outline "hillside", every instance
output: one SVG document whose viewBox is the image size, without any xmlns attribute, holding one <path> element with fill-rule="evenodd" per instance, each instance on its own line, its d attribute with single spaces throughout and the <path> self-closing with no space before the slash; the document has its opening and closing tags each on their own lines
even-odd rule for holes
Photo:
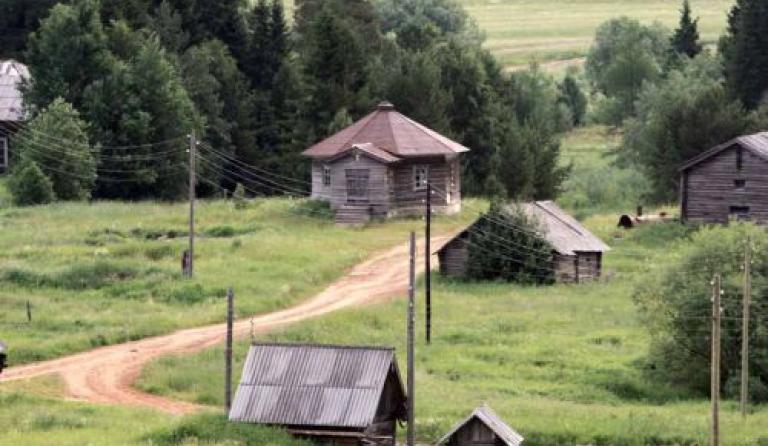
<svg viewBox="0 0 768 446">
<path fill-rule="evenodd" d="M 459 0 L 466 10 L 475 20 L 487 37 L 486 46 L 507 66 L 527 65 L 530 61 L 549 62 L 584 57 L 593 39 L 595 30 L 602 22 L 620 15 L 636 18 L 644 23 L 659 22 L 673 29 L 679 19 L 680 2 L 665 0 L 634 1 L 630 0 L 543 0 L 539 1 L 525 0 Z M 725 28 L 727 14 L 734 0 L 692 0 L 691 4 L 695 16 L 699 16 L 699 27 L 702 40 L 707 44 L 714 44 Z"/>
</svg>

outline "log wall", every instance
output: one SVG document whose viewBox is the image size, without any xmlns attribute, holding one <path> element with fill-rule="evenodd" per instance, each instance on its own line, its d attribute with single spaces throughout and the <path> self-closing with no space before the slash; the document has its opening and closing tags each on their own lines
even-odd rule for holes
<svg viewBox="0 0 768 446">
<path fill-rule="evenodd" d="M 683 220 L 691 222 L 724 224 L 730 220 L 733 207 L 749 207 L 749 219 L 760 224 L 768 224 L 768 162 L 741 147 L 735 145 L 683 171 L 681 179 L 681 216 Z M 742 152 L 741 170 L 737 167 L 738 150 Z M 737 187 L 737 180 L 745 182 L 743 187 Z"/>
</svg>

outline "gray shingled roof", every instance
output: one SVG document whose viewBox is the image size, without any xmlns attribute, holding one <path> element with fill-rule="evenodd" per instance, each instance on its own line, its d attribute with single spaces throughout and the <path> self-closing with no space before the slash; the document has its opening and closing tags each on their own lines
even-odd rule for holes
<svg viewBox="0 0 768 446">
<path fill-rule="evenodd" d="M 610 248 L 575 219 L 551 201 L 537 201 L 522 204 L 523 211 L 536 218 L 541 224 L 545 233 L 541 235 L 549 242 L 558 253 L 565 255 L 573 255 L 577 252 L 608 252 Z"/>
<path fill-rule="evenodd" d="M 397 367 L 393 349 L 381 348 L 284 344 L 253 344 L 249 350 L 242 376 L 229 416 L 231 421 L 288 426 L 313 426 L 351 428 L 364 428 L 372 424 L 387 377 L 391 370 L 397 375 Z"/>
<path fill-rule="evenodd" d="M 13 60 L 0 60 L 0 121 L 23 121 L 25 118 L 22 95 L 19 86 L 23 79 L 29 77 L 29 71 L 25 65 Z"/>
<path fill-rule="evenodd" d="M 759 157 L 768 160 L 768 132 L 755 133 L 755 134 L 739 136 L 724 143 L 716 146 L 685 162 L 679 169 L 679 171 L 685 170 L 735 145 L 739 145 L 753 153 Z"/>
<path fill-rule="evenodd" d="M 503 421 L 489 406 L 484 405 L 475 409 L 469 417 L 459 423 L 437 443 L 438 445 L 447 443 L 452 436 L 465 425 L 473 419 L 476 418 L 487 426 L 508 446 L 518 446 L 523 443 L 524 437 L 517 432 Z"/>
</svg>

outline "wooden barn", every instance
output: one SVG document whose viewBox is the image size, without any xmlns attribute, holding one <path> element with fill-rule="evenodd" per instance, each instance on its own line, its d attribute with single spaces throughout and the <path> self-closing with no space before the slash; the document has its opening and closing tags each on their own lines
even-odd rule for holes
<svg viewBox="0 0 768 446">
<path fill-rule="evenodd" d="M 437 443 L 438 445 L 453 446 L 518 446 L 522 444 L 524 439 L 521 435 L 508 425 L 488 406 L 484 405 L 475 409 L 469 417 L 459 423 Z"/>
<path fill-rule="evenodd" d="M 244 367 L 241 380 L 229 416 L 230 421 L 270 425 L 284 428 L 294 435 L 327 445 L 349 446 L 356 445 L 395 445 L 397 422 L 406 419 L 406 397 L 393 349 L 387 348 L 292 344 L 253 344 L 250 349 Z"/>
<path fill-rule="evenodd" d="M 547 240 L 554 249 L 552 266 L 558 283 L 583 283 L 599 279 L 602 269 L 602 255 L 611 249 L 575 219 L 551 201 L 538 201 L 522 204 L 523 210 L 541 223 L 543 233 L 540 235 Z M 466 275 L 468 256 L 468 241 L 476 221 L 471 225 L 443 246 L 438 252 L 441 275 L 462 277 Z"/>
<path fill-rule="evenodd" d="M 725 224 L 732 219 L 753 221 L 759 224 L 768 224 L 768 132 L 737 137 L 717 146 L 686 162 L 680 169 L 680 191 L 681 221 L 686 222 Z"/>
<path fill-rule="evenodd" d="M 10 165 L 10 156 L 11 136 L 18 131 L 25 121 L 26 115 L 24 108 L 22 95 L 20 87 L 23 80 L 29 77 L 29 72 L 26 66 L 14 60 L 0 60 L 0 172 L 6 172 Z"/>
<path fill-rule="evenodd" d="M 384 218 L 391 216 L 423 213 L 428 181 L 439 193 L 433 194 L 432 206 L 435 212 L 450 214 L 460 211 L 461 200 L 460 155 L 469 149 L 397 112 L 392 104 L 383 102 L 371 113 L 344 129 L 307 149 L 303 154 L 312 159 L 312 198 L 330 202 L 338 223 L 358 224 L 367 221 L 372 217 Z"/>
</svg>

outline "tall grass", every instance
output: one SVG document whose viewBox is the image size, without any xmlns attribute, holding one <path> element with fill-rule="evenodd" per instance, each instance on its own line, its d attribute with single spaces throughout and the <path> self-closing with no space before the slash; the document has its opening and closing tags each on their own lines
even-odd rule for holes
<svg viewBox="0 0 768 446">
<path fill-rule="evenodd" d="M 198 239 L 196 247 L 196 277 L 191 280 L 181 276 L 180 257 L 186 246 L 186 208 L 184 204 L 99 202 L 93 203 L 61 203 L 41 207 L 0 209 L 0 319 L 0 336 L 10 347 L 9 365 L 50 358 L 103 345 L 126 341 L 223 320 L 226 313 L 224 297 L 227 287 L 234 286 L 237 296 L 236 317 L 242 317 L 286 307 L 314 294 L 350 267 L 376 251 L 406 242 L 409 229 L 420 229 L 421 221 L 413 220 L 376 224 L 362 230 L 340 228 L 301 200 L 270 199 L 240 210 L 227 201 L 202 201 L 198 207 Z M 469 216 L 437 218 L 436 233 L 452 231 L 467 223 Z M 27 322 L 27 301 L 32 307 L 32 322 Z"/>
</svg>

